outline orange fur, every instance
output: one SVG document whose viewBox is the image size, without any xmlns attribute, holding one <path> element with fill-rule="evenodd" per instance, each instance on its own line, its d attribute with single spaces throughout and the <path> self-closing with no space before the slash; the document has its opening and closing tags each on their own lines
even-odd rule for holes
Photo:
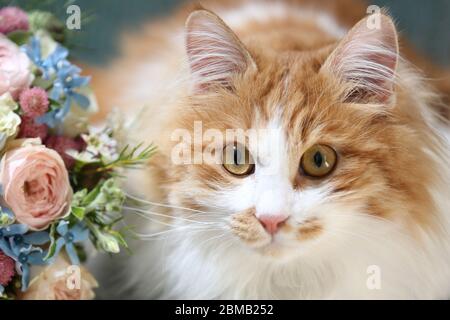
<svg viewBox="0 0 450 320">
<path fill-rule="evenodd" d="M 175 165 L 172 161 L 172 152 L 178 142 L 171 138 L 176 129 L 183 128 L 194 134 L 194 122 L 201 121 L 204 130 L 213 129 L 223 133 L 228 129 L 265 129 L 275 119 L 279 120 L 286 142 L 286 161 L 283 166 L 287 173 L 290 188 L 299 194 L 324 186 L 328 187 L 332 204 L 324 204 L 323 216 L 306 218 L 302 221 L 285 220 L 280 231 L 283 237 L 292 237 L 300 248 L 312 248 L 333 231 L 333 225 L 324 219 L 328 213 L 333 216 L 333 206 L 350 211 L 362 212 L 369 221 L 382 221 L 389 225 L 393 224 L 409 237 L 414 248 L 427 239 L 428 232 L 434 237 L 443 237 L 441 209 L 431 189 L 447 178 L 447 171 L 441 175 L 443 142 L 433 127 L 434 121 L 431 109 L 439 105 L 435 92 L 402 62 L 398 65 L 393 88 L 394 98 L 387 102 L 376 95 L 363 95 L 360 100 L 354 99 L 354 85 L 345 82 L 333 68 L 339 48 L 346 44 L 322 28 L 313 20 L 303 20 L 290 15 L 282 19 L 251 21 L 241 24 L 227 39 L 234 50 L 239 50 L 247 68 L 231 75 L 227 87 L 215 83 L 194 92 L 190 90 L 191 79 L 185 79 L 180 67 L 186 59 L 183 45 L 174 40 L 173 33 L 182 34 L 182 23 L 192 8 L 188 6 L 170 19 L 150 25 L 142 31 L 150 39 L 144 42 L 142 34 L 126 41 L 124 56 L 108 71 L 94 78 L 94 89 L 99 95 L 100 105 L 118 105 L 126 107 L 125 113 L 132 114 L 141 104 L 147 106 L 126 133 L 128 140 L 154 141 L 160 150 L 147 170 L 129 174 L 129 187 L 147 198 L 179 208 L 215 213 L 230 210 L 223 204 L 207 205 L 230 190 L 244 185 L 246 181 L 229 174 L 219 163 Z M 240 211 L 228 213 L 225 219 L 232 234 L 240 241 L 264 255 L 277 259 L 290 249 L 279 249 L 258 220 L 256 207 L 251 206 Z M 334 147 L 338 156 L 337 168 L 328 176 L 319 180 L 303 175 L 299 169 L 300 160 L 305 151 L 316 143 Z M 352 26 L 363 16 L 365 7 L 360 1 L 297 1 L 285 1 L 291 5 L 316 6 L 332 15 L 343 26 Z M 226 12 L 227 8 L 239 7 L 243 1 L 205 1 L 209 9 Z M 195 155 L 202 155 L 210 141 L 195 141 L 187 148 Z M 135 89 L 146 81 L 143 61 L 158 61 L 149 67 L 148 93 Z M 179 217 L 202 220 L 202 215 L 170 210 L 175 224 Z M 232 32 L 215 14 L 201 11 L 208 19 L 220 25 L 220 32 Z M 397 50 L 396 33 L 386 41 Z M 393 27 L 389 18 L 384 17 L 384 24 L 390 31 Z M 435 75 L 435 70 L 429 65 L 426 69 Z M 160 79 L 163 86 L 154 90 Z M 406 55 L 414 55 L 406 48 Z"/>
</svg>

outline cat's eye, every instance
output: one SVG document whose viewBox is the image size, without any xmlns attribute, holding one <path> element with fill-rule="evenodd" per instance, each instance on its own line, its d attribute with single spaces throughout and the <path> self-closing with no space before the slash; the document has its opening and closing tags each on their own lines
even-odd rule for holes
<svg viewBox="0 0 450 320">
<path fill-rule="evenodd" d="M 237 143 L 227 144 L 223 150 L 222 163 L 223 161 L 223 167 L 230 173 L 237 176 L 245 176 L 249 175 L 253 173 L 255 169 L 254 161 L 252 156 L 248 149 L 242 145 Z"/>
<path fill-rule="evenodd" d="M 306 175 L 313 177 L 319 178 L 324 177 L 331 173 L 334 169 L 336 165 L 337 161 L 337 155 L 335 150 L 329 146 L 320 144 L 318 144 L 313 146 L 306 150 L 301 159 L 300 166 L 302 172 Z"/>
</svg>

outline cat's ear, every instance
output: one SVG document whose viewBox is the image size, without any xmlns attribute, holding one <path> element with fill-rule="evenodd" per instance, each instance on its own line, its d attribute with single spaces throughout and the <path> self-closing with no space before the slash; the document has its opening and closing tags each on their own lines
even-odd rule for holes
<svg viewBox="0 0 450 320">
<path fill-rule="evenodd" d="M 342 80 L 352 85 L 347 94 L 347 100 L 356 100 L 359 102 L 369 100 L 376 103 L 386 104 L 393 97 L 397 66 L 399 54 L 397 32 L 394 24 L 390 17 L 380 13 L 377 17 L 371 16 L 367 17 L 356 24 L 342 40 L 337 47 L 327 59 L 325 63 L 321 68 L 337 76 Z M 374 23 L 372 19 L 380 19 Z"/>
<path fill-rule="evenodd" d="M 192 12 L 186 22 L 186 48 L 195 92 L 196 91 L 203 92 L 214 86 L 218 85 L 227 88 L 231 88 L 231 80 L 237 73 L 241 73 L 250 68 L 256 68 L 256 65 L 247 50 L 238 38 L 228 26 L 217 16 L 211 12 L 206 10 L 200 10 Z"/>
</svg>

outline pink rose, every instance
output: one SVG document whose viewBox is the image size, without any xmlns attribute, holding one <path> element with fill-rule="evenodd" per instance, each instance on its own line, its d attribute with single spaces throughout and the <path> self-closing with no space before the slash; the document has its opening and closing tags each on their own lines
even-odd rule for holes
<svg viewBox="0 0 450 320">
<path fill-rule="evenodd" d="M 30 61 L 25 53 L 21 51 L 19 47 L 2 34 L 0 34 L 0 95 L 9 92 L 16 101 L 19 96 L 20 92 L 24 89 L 29 87 L 33 79 L 33 77 L 30 71 Z"/>
<path fill-rule="evenodd" d="M 0 164 L 0 182 L 3 186 L 4 200 L 14 213 L 19 222 L 27 225 L 34 230 L 40 230 L 44 229 L 53 221 L 66 215 L 71 201 L 72 194 L 72 190 L 70 186 L 68 174 L 63 161 L 58 153 L 41 145 L 29 145 L 10 150 L 5 153 Z"/>
</svg>

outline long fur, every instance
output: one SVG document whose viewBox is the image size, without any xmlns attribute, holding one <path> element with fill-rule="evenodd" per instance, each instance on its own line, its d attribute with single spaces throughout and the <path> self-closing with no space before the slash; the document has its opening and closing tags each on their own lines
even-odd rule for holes
<svg viewBox="0 0 450 320">
<path fill-rule="evenodd" d="M 128 225 L 136 227 L 141 239 L 131 242 L 133 254 L 124 254 L 116 260 L 97 259 L 99 281 L 104 291 L 100 296 L 127 298 L 247 299 L 422 298 L 448 298 L 450 291 L 450 178 L 448 129 L 436 116 L 432 107 L 438 101 L 433 91 L 409 65 L 400 59 L 396 67 L 373 59 L 373 55 L 397 58 L 396 48 L 385 47 L 377 41 L 347 46 L 343 52 L 339 51 L 339 39 L 324 28 L 324 11 L 318 11 L 316 24 L 310 10 L 307 19 L 269 14 L 272 6 L 256 5 L 269 18 L 254 22 L 240 6 L 212 5 L 220 17 L 230 17 L 230 27 L 239 37 L 230 36 L 228 27 L 213 25 L 213 33 L 206 30 L 190 31 L 195 40 L 188 43 L 191 57 L 185 58 L 184 38 L 163 32 L 166 41 L 165 62 L 156 74 L 147 73 L 140 60 L 131 68 L 129 60 L 120 61 L 111 74 L 126 67 L 133 77 L 112 82 L 104 90 L 116 94 L 115 103 L 148 104 L 126 129 L 124 135 L 128 141 L 155 141 L 159 147 L 159 153 L 145 170 L 129 172 L 126 181 L 130 195 L 126 213 Z M 281 179 L 279 175 L 255 176 L 263 181 L 256 186 L 251 179 L 235 180 L 219 167 L 211 165 L 174 166 L 170 158 L 174 143 L 170 138 L 175 128 L 186 128 L 192 133 L 195 120 L 201 120 L 206 128 L 281 128 L 283 148 L 279 150 L 266 143 L 266 153 L 283 160 L 283 172 L 295 179 Z M 283 249 L 264 249 L 266 234 L 253 213 L 258 208 L 251 199 L 267 197 L 273 201 L 292 193 L 288 199 L 297 215 L 292 217 L 303 229 L 280 230 L 280 241 L 291 244 Z M 342 160 L 335 174 L 321 184 L 297 175 L 299 158 L 308 147 L 322 141 L 333 143 L 340 151 Z M 346 100 L 355 86 L 379 95 L 390 95 L 395 89 L 395 99 L 366 102 Z M 380 270 L 381 288 L 372 290 L 367 284 L 373 265 Z M 149 66 L 154 66 L 160 55 L 152 51 Z M 203 90 L 192 93 L 192 84 L 200 84 Z M 303 9 L 286 5 L 285 13 Z M 172 31 L 184 35 L 180 22 Z M 167 90 L 152 90 L 152 86 L 158 84 Z M 252 246 L 247 240 L 260 237 Z M 311 227 L 312 221 L 319 221 L 320 225 Z M 214 41 L 204 43 L 211 35 Z"/>
</svg>

